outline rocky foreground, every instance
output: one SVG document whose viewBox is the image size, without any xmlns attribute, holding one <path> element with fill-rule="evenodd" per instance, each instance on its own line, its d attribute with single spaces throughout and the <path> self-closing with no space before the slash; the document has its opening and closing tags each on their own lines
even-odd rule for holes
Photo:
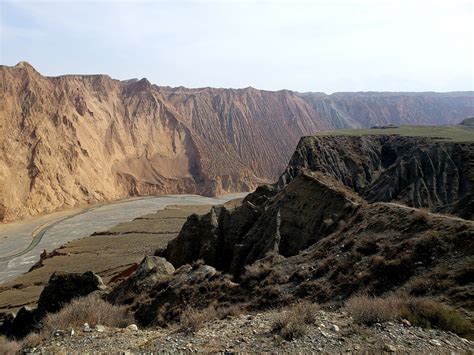
<svg viewBox="0 0 474 355">
<path fill-rule="evenodd" d="M 297 339 L 286 340 L 271 330 L 272 326 L 280 311 L 275 310 L 263 312 L 233 316 L 226 319 L 207 322 L 193 334 L 187 334 L 180 332 L 179 328 L 144 330 L 132 326 L 122 329 L 98 326 L 85 332 L 84 328 L 76 329 L 58 330 L 53 338 L 29 349 L 30 353 L 65 353 L 104 352 L 108 353 L 131 352 L 135 353 L 146 352 L 175 353 L 206 352 L 214 353 L 235 352 L 308 353 L 312 352 L 337 353 L 343 352 L 404 353 L 473 353 L 474 343 L 449 332 L 434 330 L 425 330 L 411 325 L 407 322 L 389 322 L 369 327 L 355 324 L 352 318 L 346 312 L 326 311 L 320 310 L 315 316 L 314 323 L 307 326 L 304 335 Z"/>
<path fill-rule="evenodd" d="M 472 352 L 474 335 L 473 273 L 474 221 L 463 217 L 472 217 L 472 209 L 448 209 L 452 214 L 435 213 L 438 209 L 456 205 L 472 206 L 472 143 L 458 146 L 432 139 L 383 138 L 351 139 L 351 144 L 370 146 L 372 167 L 364 173 L 354 168 L 349 156 L 338 162 L 330 149 L 318 155 L 318 141 L 302 146 L 278 184 L 261 186 L 238 203 L 212 207 L 207 214 L 189 216 L 175 239 L 157 246 L 154 255 L 146 255 L 141 262 L 110 277 L 107 285 L 97 274 L 55 272 L 40 295 L 36 308 L 22 307 L 17 314 L 2 314 L 0 332 L 12 339 L 22 340 L 23 349 L 33 347 L 40 351 L 191 351 L 218 352 L 230 351 L 335 352 L 347 351 L 392 352 Z M 371 201 L 362 186 L 382 186 L 391 172 L 399 177 L 386 199 Z M 411 207 L 421 201 L 429 204 L 430 210 Z M 454 164 L 459 149 L 467 155 Z M 448 181 L 457 181 L 455 189 Z"/>
</svg>

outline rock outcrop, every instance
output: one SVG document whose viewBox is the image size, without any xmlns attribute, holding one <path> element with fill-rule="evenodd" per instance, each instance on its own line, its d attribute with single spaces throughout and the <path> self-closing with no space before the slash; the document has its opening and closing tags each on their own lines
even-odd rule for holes
<svg viewBox="0 0 474 355">
<path fill-rule="evenodd" d="M 22 307 L 13 319 L 8 320 L 7 324 L 3 324 L 2 329 L 2 333 L 12 338 L 21 338 L 38 328 L 42 319 L 49 313 L 54 313 L 58 311 L 65 305 L 75 298 L 87 296 L 90 293 L 98 291 L 104 291 L 106 287 L 99 276 L 90 271 L 81 274 L 77 273 L 56 272 L 51 275 L 50 279 L 39 297 L 38 304 L 36 308 L 26 306 Z"/>
<path fill-rule="evenodd" d="M 335 179 L 319 172 L 302 171 L 279 191 L 266 196 L 250 194 L 242 206 L 230 211 L 220 207 L 201 217 L 190 217 L 179 235 L 161 254 L 177 266 L 201 259 L 225 274 L 193 286 L 204 292 L 225 283 L 224 275 L 231 272 L 238 285 L 230 289 L 226 288 L 217 298 L 221 302 L 242 302 L 256 308 L 273 306 L 307 298 L 323 303 L 339 304 L 355 293 L 364 291 L 377 296 L 394 290 L 411 295 L 432 297 L 451 304 L 474 310 L 471 298 L 473 285 L 470 279 L 473 246 L 474 222 L 444 215 L 435 214 L 403 205 L 383 202 L 369 203 Z M 200 307 L 216 299 L 215 291 L 210 291 L 208 298 L 200 296 Z M 252 205 L 249 200 L 262 201 Z M 143 310 L 137 317 L 145 316 Z"/>
<path fill-rule="evenodd" d="M 173 274 L 175 270 L 172 264 L 162 258 L 154 256 L 146 256 L 132 275 L 114 288 L 107 298 L 115 303 L 126 304 L 131 302 L 142 293 L 150 292 L 153 287 L 160 281 L 164 280 L 168 276 Z"/>
<path fill-rule="evenodd" d="M 305 170 L 320 172 L 340 182 L 357 193 L 369 202 L 395 202 L 418 208 L 427 208 L 433 211 L 456 214 L 463 218 L 473 219 L 474 212 L 474 143 L 445 142 L 430 138 L 384 135 L 378 136 L 339 136 L 310 136 L 301 139 L 285 171 L 279 178 L 278 185 L 281 188 Z"/>
<path fill-rule="evenodd" d="M 213 195 L 237 191 L 250 191 L 260 184 L 273 181 L 284 169 L 300 137 L 319 131 L 340 127 L 355 127 L 391 123 L 432 124 L 437 123 L 452 123 L 474 114 L 472 104 L 473 93 L 425 94 L 300 94 L 286 90 L 272 92 L 253 89 L 172 88 L 153 85 L 145 79 L 122 81 L 114 80 L 105 75 L 69 75 L 57 77 L 44 77 L 29 64 L 24 62 L 14 67 L 0 66 L 0 208 L 0 222 L 6 222 L 56 209 L 139 195 L 186 193 Z"/>
<path fill-rule="evenodd" d="M 37 311 L 40 319 L 42 317 L 47 313 L 54 313 L 58 311 L 66 304 L 70 302 L 73 298 L 82 297 L 96 291 L 104 291 L 106 287 L 101 278 L 93 272 L 89 271 L 82 274 L 74 273 L 60 272 L 56 271 L 51 276 L 47 284 L 39 297 Z"/>
<path fill-rule="evenodd" d="M 263 258 L 270 252 L 275 252 L 284 256 L 292 256 L 333 232 L 343 220 L 349 218 L 364 201 L 358 196 L 340 188 L 320 174 L 316 177 L 301 173 L 288 188 L 278 192 L 273 188 L 261 189 L 245 198 L 241 207 L 234 210 L 228 210 L 224 207 L 214 207 L 209 214 L 202 216 L 194 215 L 188 218 L 177 238 L 171 241 L 161 254 L 177 267 L 201 259 L 207 264 L 212 265 L 223 271 L 237 276 L 242 273 L 244 266 Z M 302 213 L 303 208 L 309 213 Z"/>
</svg>

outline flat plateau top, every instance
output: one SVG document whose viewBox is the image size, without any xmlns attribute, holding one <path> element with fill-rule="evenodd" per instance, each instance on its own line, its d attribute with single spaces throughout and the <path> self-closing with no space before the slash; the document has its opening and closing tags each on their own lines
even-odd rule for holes
<svg viewBox="0 0 474 355">
<path fill-rule="evenodd" d="M 359 129 L 351 129 L 321 132 L 314 135 L 317 136 L 354 136 L 377 135 L 396 135 L 414 137 L 423 137 L 434 138 L 435 140 L 457 142 L 474 142 L 474 125 L 470 121 L 465 124 L 446 126 L 398 126 L 381 128 Z"/>
</svg>

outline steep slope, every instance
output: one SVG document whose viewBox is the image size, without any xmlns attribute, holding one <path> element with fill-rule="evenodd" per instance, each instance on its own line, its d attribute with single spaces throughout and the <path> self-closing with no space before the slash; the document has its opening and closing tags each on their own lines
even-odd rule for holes
<svg viewBox="0 0 474 355">
<path fill-rule="evenodd" d="M 380 202 L 369 204 L 334 179 L 318 173 L 308 171 L 299 175 L 281 190 L 269 187 L 261 188 L 246 197 L 242 205 L 233 210 L 222 207 L 215 208 L 205 216 L 190 216 L 177 238 L 169 243 L 166 249 L 156 252 L 178 268 L 174 277 L 154 285 L 139 298 L 134 299 L 132 288 L 126 292 L 131 298 L 123 297 L 136 311 L 137 318 L 145 324 L 159 323 L 164 315 L 174 316 L 186 303 L 201 307 L 214 302 L 243 303 L 255 308 L 270 307 L 302 299 L 311 299 L 322 303 L 339 304 L 358 291 L 378 295 L 394 291 L 407 295 L 426 296 L 472 311 L 474 307 L 472 302 L 473 284 L 470 277 L 472 273 L 474 222 L 453 217 L 429 213 L 425 211 L 391 203 Z M 218 275 L 210 265 L 223 273 Z M 195 263 L 200 258 L 206 265 Z"/>
<path fill-rule="evenodd" d="M 0 223 L 62 208 L 138 195 L 180 193 L 194 193 L 212 195 L 236 191 L 250 191 L 261 183 L 272 181 L 283 171 L 300 137 L 337 127 L 370 126 L 385 104 L 382 100 L 374 110 L 360 95 L 340 94 L 344 97 L 350 96 L 354 104 L 347 104 L 342 119 L 317 108 L 309 96 L 285 90 L 274 92 L 252 89 L 195 89 L 160 87 L 153 85 L 145 79 L 122 81 L 114 80 L 105 75 L 69 75 L 57 77 L 43 77 L 28 63 L 22 62 L 14 67 L 0 66 Z M 417 123 L 456 121 L 474 114 L 474 110 L 466 108 L 466 97 L 472 101 L 472 93 L 455 94 L 410 94 L 417 104 L 412 108 L 411 100 L 403 105 L 404 120 Z M 395 116 L 385 116 L 384 121 L 397 121 Z M 360 100 L 361 109 L 351 111 Z M 313 94 L 326 98 L 334 95 Z"/>
<path fill-rule="evenodd" d="M 0 152 L 0 219 L 7 221 L 63 207 L 144 194 L 192 193 L 212 195 L 235 191 L 247 191 L 277 175 L 299 137 L 327 127 L 312 122 L 310 114 L 304 111 L 304 103 L 291 92 L 267 93 L 263 94 L 253 90 L 190 90 L 183 94 L 178 90 L 154 87 L 146 79 L 121 82 L 105 76 L 66 76 L 51 78 L 43 77 L 25 62 L 14 67 L 1 67 L 0 108 Z"/>
<path fill-rule="evenodd" d="M 456 214 L 464 218 L 473 219 L 474 212 L 474 131 L 472 131 L 472 141 L 458 142 L 428 137 L 414 137 L 395 135 L 324 135 L 305 137 L 301 139 L 292 157 L 286 170 L 279 179 L 278 185 L 282 187 L 305 170 L 318 171 L 337 180 L 357 193 L 370 202 L 396 202 L 419 208 L 426 208 L 439 212 Z M 433 127 L 433 136 L 438 133 Z"/>
</svg>

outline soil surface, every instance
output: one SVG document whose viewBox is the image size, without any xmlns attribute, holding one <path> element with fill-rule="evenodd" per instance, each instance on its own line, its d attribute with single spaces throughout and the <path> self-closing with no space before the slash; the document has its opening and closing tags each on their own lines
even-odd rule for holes
<svg viewBox="0 0 474 355">
<path fill-rule="evenodd" d="M 389 322 L 368 327 L 355 324 L 350 316 L 343 312 L 319 311 L 314 324 L 309 325 L 302 337 L 288 341 L 283 339 L 272 331 L 273 320 L 278 312 L 274 310 L 260 313 L 246 314 L 206 323 L 194 334 L 188 335 L 179 332 L 176 328 L 140 330 L 118 329 L 106 329 L 102 332 L 94 331 L 86 333 L 76 329 L 71 337 L 71 329 L 61 332 L 62 335 L 53 338 L 31 350 L 36 353 L 75 353 L 92 352 L 123 353 L 132 352 L 187 353 L 198 352 L 215 353 L 230 352 L 259 353 L 310 353 L 314 352 L 333 353 L 351 352 L 388 353 L 473 353 L 474 343 L 453 334 L 437 330 L 425 330 L 405 324 Z"/>
</svg>

